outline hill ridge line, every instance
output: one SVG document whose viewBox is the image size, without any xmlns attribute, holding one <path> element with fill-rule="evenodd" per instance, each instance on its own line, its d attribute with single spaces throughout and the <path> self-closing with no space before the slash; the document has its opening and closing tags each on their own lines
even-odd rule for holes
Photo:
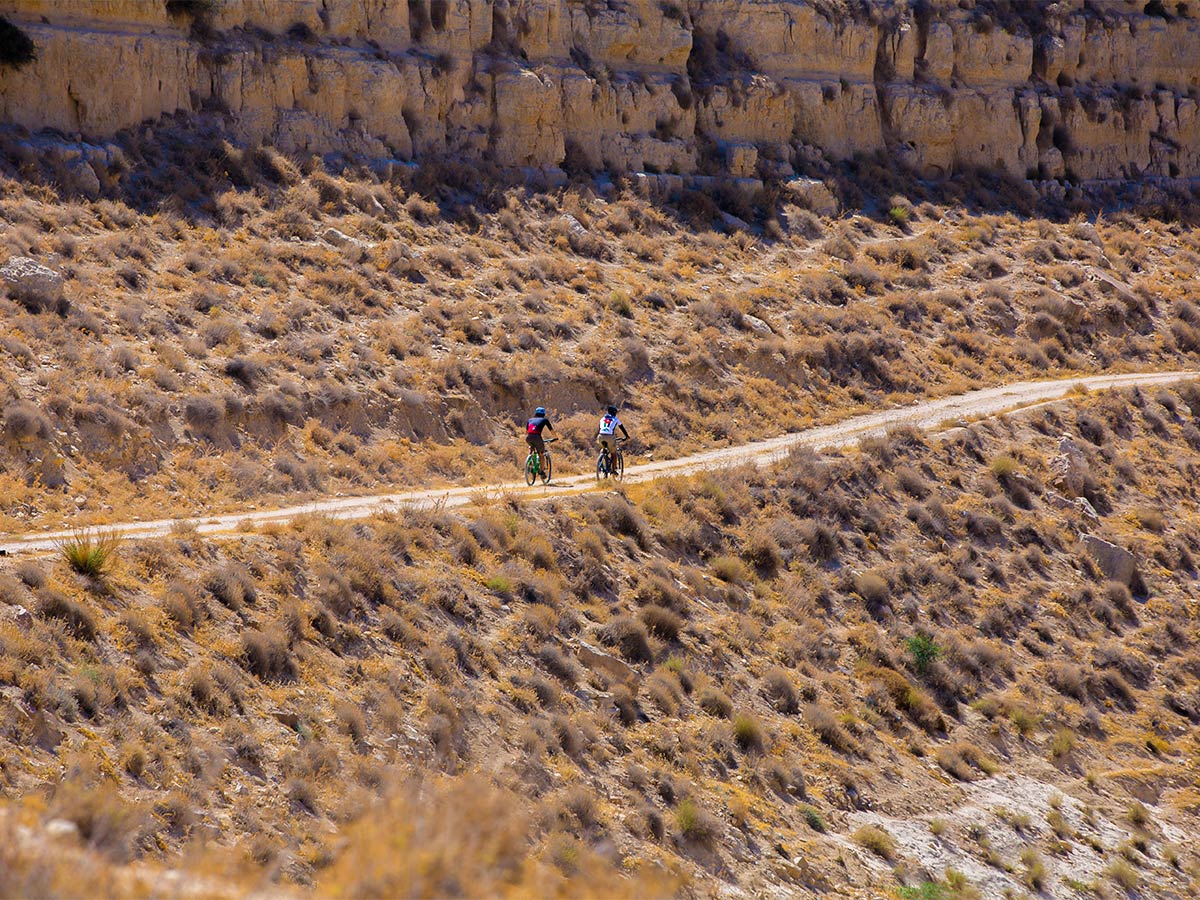
<svg viewBox="0 0 1200 900">
<path fill-rule="evenodd" d="M 1061 401 L 1080 388 L 1094 390 L 1164 385 L 1200 378 L 1200 369 L 1159 372 L 1135 372 L 1019 382 L 974 390 L 951 396 L 855 415 L 836 423 L 813 427 L 731 447 L 717 448 L 674 459 L 630 465 L 626 468 L 625 485 L 746 465 L 765 466 L 782 459 L 795 448 L 826 450 L 844 447 L 896 427 L 910 426 L 929 431 L 951 420 L 987 418 Z M 251 536 L 248 526 L 283 524 L 314 514 L 348 521 L 407 508 L 458 508 L 487 498 L 520 492 L 533 502 L 582 493 L 598 486 L 593 473 L 588 472 L 530 488 L 520 481 L 447 488 L 418 489 L 361 496 L 329 498 L 270 510 L 248 510 L 211 516 L 184 516 L 164 519 L 82 526 L 82 530 L 103 532 L 127 540 L 164 536 L 180 524 L 192 525 L 202 535 Z M 9 555 L 50 551 L 80 528 L 32 534 L 0 536 L 0 550 Z"/>
</svg>

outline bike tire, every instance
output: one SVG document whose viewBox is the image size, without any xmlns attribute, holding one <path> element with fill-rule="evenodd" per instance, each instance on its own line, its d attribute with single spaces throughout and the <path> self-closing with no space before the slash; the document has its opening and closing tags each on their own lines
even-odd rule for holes
<svg viewBox="0 0 1200 900">
<path fill-rule="evenodd" d="M 612 467 L 612 474 L 615 479 L 619 480 L 623 480 L 624 470 L 624 463 L 623 452 L 618 448 Z"/>
<path fill-rule="evenodd" d="M 537 464 L 534 457 L 532 453 L 527 458 L 525 464 L 525 476 L 527 485 L 532 486 L 535 482 L 538 474 L 537 469 Z"/>
<path fill-rule="evenodd" d="M 602 480 L 607 474 L 605 467 L 605 456 L 602 451 L 597 457 L 596 470 L 596 477 L 598 481 Z"/>
<path fill-rule="evenodd" d="M 545 470 L 541 474 L 543 484 L 548 484 L 551 478 L 552 470 L 552 459 L 548 450 L 545 455 Z"/>
</svg>

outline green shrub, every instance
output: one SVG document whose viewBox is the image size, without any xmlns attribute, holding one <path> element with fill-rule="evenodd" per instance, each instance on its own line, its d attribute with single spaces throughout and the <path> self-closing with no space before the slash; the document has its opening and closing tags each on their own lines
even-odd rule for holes
<svg viewBox="0 0 1200 900">
<path fill-rule="evenodd" d="M 501 596 L 506 596 L 511 594 L 513 587 L 512 583 L 506 576 L 499 574 L 491 576 L 485 583 L 485 586 L 494 593 Z"/>
<path fill-rule="evenodd" d="M 734 721 L 734 734 L 737 744 L 744 752 L 761 751 L 765 743 L 765 738 L 761 725 L 756 718 L 748 714 L 739 714 Z"/>
<path fill-rule="evenodd" d="M 60 552 L 71 568 L 77 573 L 96 578 L 103 576 L 113 564 L 119 544 L 119 538 L 113 533 L 74 531 L 70 538 L 63 540 L 59 545 Z"/>
<path fill-rule="evenodd" d="M 675 817 L 678 831 L 681 836 L 695 841 L 708 842 L 716 836 L 719 829 L 719 825 L 715 817 L 697 805 L 690 799 L 683 799 L 676 808 Z"/>
<path fill-rule="evenodd" d="M 912 659 L 914 668 L 919 674 L 925 674 L 934 661 L 941 656 L 942 650 L 928 634 L 919 632 L 907 640 L 906 647 Z"/>
<path fill-rule="evenodd" d="M 811 805 L 807 805 L 802 808 L 802 813 L 808 826 L 814 830 L 823 833 L 826 829 L 825 821 L 819 811 Z"/>
<path fill-rule="evenodd" d="M 888 212 L 889 221 L 898 227 L 902 227 L 908 224 L 911 216 L 911 211 L 906 207 L 897 205 L 890 208 Z"/>
</svg>

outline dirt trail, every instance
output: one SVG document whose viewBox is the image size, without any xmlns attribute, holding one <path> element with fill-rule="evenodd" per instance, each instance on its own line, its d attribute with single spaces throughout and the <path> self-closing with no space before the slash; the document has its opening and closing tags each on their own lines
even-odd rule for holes
<svg viewBox="0 0 1200 900">
<path fill-rule="evenodd" d="M 1138 386 L 1149 387 L 1200 378 L 1200 370 L 1089 376 L 1062 380 L 1026 381 L 852 417 L 837 423 L 808 429 L 734 447 L 716 449 L 681 458 L 627 466 L 625 484 L 750 464 L 762 466 L 779 460 L 796 448 L 807 447 L 816 450 L 843 447 L 902 425 L 931 430 L 961 420 L 981 418 L 1061 400 L 1080 386 L 1090 390 Z M 311 514 L 343 519 L 355 519 L 404 508 L 438 506 L 450 509 L 511 492 L 519 492 L 529 499 L 538 500 L 580 493 L 597 487 L 593 473 L 562 478 L 547 486 L 527 487 L 523 481 L 328 499 L 272 510 L 258 510 L 207 517 L 131 522 L 102 526 L 102 530 L 130 540 L 167 535 L 180 522 L 190 523 L 201 534 L 252 532 L 255 526 L 287 522 Z M 0 549 L 9 554 L 44 553 L 72 534 L 68 531 L 0 537 Z"/>
</svg>

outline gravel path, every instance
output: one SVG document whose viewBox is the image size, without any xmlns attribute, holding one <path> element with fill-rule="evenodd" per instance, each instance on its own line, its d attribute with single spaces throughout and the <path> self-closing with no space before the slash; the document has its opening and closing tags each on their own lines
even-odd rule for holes
<svg viewBox="0 0 1200 900">
<path fill-rule="evenodd" d="M 835 424 L 812 428 L 738 446 L 712 450 L 685 457 L 627 466 L 625 480 L 626 484 L 750 464 L 762 466 L 779 460 L 796 448 L 831 449 L 849 445 L 899 426 L 910 426 L 928 431 L 957 421 L 983 418 L 1060 400 L 1081 387 L 1090 391 L 1134 386 L 1151 387 L 1200 378 L 1200 370 L 1086 376 L 1072 379 L 1021 382 L 851 417 Z M 355 519 L 404 508 L 421 507 L 455 508 L 507 493 L 520 493 L 533 501 L 581 493 L 597 486 L 593 473 L 555 480 L 551 485 L 531 488 L 519 482 L 325 499 L 296 506 L 188 519 L 166 519 L 105 525 L 98 529 L 130 540 L 165 536 L 181 521 L 192 525 L 200 535 L 250 533 L 259 525 L 288 522 L 307 515 L 321 515 L 341 519 Z M 9 555 L 44 553 L 54 549 L 71 531 L 0 536 L 0 550 Z"/>
</svg>

